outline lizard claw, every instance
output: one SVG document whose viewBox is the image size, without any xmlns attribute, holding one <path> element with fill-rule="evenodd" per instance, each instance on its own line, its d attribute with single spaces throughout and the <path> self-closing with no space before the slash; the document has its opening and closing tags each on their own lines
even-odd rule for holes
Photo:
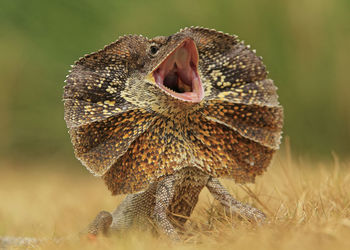
<svg viewBox="0 0 350 250">
<path fill-rule="evenodd" d="M 96 241 L 97 237 L 95 234 L 89 233 L 87 235 L 88 240 L 93 241 L 93 242 Z"/>
<path fill-rule="evenodd" d="M 236 215 L 252 223 L 256 223 L 259 225 L 261 225 L 265 223 L 267 217 L 266 216 L 262 211 L 258 209 L 247 204 L 239 203 L 241 202 L 235 204 L 230 206 L 225 207 L 226 212 L 229 213 Z"/>
</svg>

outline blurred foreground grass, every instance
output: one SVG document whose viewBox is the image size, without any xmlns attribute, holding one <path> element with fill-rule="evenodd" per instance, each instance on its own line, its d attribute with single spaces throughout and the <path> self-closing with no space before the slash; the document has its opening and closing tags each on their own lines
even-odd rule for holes
<svg viewBox="0 0 350 250">
<path fill-rule="evenodd" d="M 225 217 L 218 205 L 206 190 L 201 193 L 200 200 L 190 220 L 186 225 L 185 242 L 173 245 L 169 241 L 155 237 L 147 233 L 130 232 L 108 238 L 101 238 L 92 243 L 84 240 L 73 240 L 58 246 L 53 244 L 43 245 L 42 249 L 93 249 L 108 248 L 131 249 L 192 249 L 263 249 L 350 249 L 350 162 L 339 162 L 336 157 L 332 163 L 304 161 L 292 162 L 289 155 L 284 156 L 280 153 L 264 175 L 257 178 L 256 185 L 237 186 L 231 181 L 225 180 L 224 184 L 229 188 L 231 193 L 240 200 L 254 205 L 267 213 L 270 221 L 265 225 L 258 227 L 237 219 Z M 43 237 L 51 238 L 75 234 L 84 228 L 100 210 L 113 210 L 124 197 L 111 197 L 101 180 L 93 177 L 86 171 L 82 174 L 72 172 L 68 173 L 54 164 L 36 167 L 30 166 L 14 166 L 8 163 L 2 163 L 2 173 L 0 177 L 0 235 Z M 250 197 L 248 190 L 255 194 Z"/>
</svg>

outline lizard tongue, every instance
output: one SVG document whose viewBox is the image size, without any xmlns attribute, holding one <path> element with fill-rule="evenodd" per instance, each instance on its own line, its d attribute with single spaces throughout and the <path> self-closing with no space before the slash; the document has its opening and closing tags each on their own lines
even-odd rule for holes
<svg viewBox="0 0 350 250">
<path fill-rule="evenodd" d="M 153 71 L 153 76 L 158 86 L 167 93 L 176 98 L 184 101 L 195 102 L 200 102 L 204 96 L 204 92 L 202 84 L 197 72 L 198 58 L 198 53 L 193 40 L 187 39 L 176 48 L 160 65 L 160 66 Z"/>
</svg>

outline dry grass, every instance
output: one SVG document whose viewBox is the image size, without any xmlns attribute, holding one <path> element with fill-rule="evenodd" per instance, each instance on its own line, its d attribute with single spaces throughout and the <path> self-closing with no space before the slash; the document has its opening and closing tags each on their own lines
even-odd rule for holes
<svg viewBox="0 0 350 250">
<path fill-rule="evenodd" d="M 239 186 L 230 181 L 223 181 L 234 196 L 241 200 L 256 205 L 268 214 L 269 222 L 265 225 L 259 227 L 237 219 L 227 217 L 222 213 L 219 205 L 212 199 L 206 190 L 201 193 L 200 201 L 187 226 L 184 243 L 172 244 L 168 240 L 155 237 L 148 233 L 130 232 L 108 238 L 101 238 L 96 242 L 92 243 L 85 240 L 73 240 L 58 246 L 53 244 L 43 245 L 42 249 L 96 249 L 107 248 L 130 249 L 197 249 L 300 249 L 350 249 L 350 162 L 339 161 L 335 158 L 334 163 L 292 162 L 289 156 L 277 155 L 267 173 L 258 179 L 255 185 Z M 29 165 L 25 168 L 3 163 L 1 167 L 0 186 L 0 235 L 44 237 L 57 237 L 75 234 L 86 226 L 101 209 L 113 210 L 123 197 L 111 197 L 101 181 L 89 175 L 87 171 L 82 173 L 67 173 L 56 166 L 48 165 L 45 170 Z M 71 167 L 79 168 L 77 164 Z M 253 191 L 253 196 L 248 195 Z"/>
</svg>

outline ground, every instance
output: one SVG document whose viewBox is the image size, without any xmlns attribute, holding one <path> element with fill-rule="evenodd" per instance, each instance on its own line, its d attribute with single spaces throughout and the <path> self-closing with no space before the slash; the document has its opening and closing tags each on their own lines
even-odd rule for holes
<svg viewBox="0 0 350 250">
<path fill-rule="evenodd" d="M 255 184 L 243 185 L 236 185 L 233 181 L 225 180 L 223 182 L 234 196 L 263 210 L 269 216 L 266 225 L 258 226 L 225 215 L 218 205 L 206 190 L 201 193 L 200 200 L 190 220 L 186 225 L 185 242 L 175 244 L 163 238 L 158 238 L 147 232 L 129 232 L 107 238 L 101 238 L 94 242 L 73 238 L 69 241 L 60 245 L 50 244 L 43 245 L 41 249 L 99 249 L 103 248 L 134 249 L 200 249 L 292 249 L 340 249 L 350 249 L 350 162 L 339 160 L 334 154 L 334 161 L 329 163 L 306 160 L 292 160 L 290 154 L 279 153 L 275 156 L 272 164 L 263 176 L 258 177 Z M 103 209 L 112 211 L 119 203 L 124 196 L 112 197 L 101 180 L 92 176 L 76 162 L 72 163 L 21 164 L 10 162 L 1 162 L 0 189 L 0 235 L 43 237 L 49 238 L 73 235 L 85 228 L 98 212 Z"/>
</svg>

